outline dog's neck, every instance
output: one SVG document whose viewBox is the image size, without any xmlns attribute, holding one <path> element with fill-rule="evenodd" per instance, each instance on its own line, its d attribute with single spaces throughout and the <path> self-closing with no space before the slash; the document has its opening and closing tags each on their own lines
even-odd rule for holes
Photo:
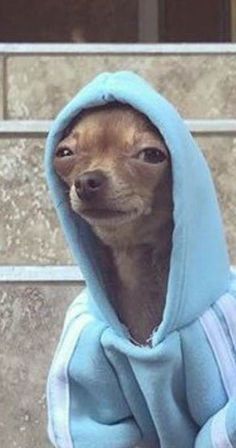
<svg viewBox="0 0 236 448">
<path fill-rule="evenodd" d="M 118 294 L 115 300 L 117 305 L 117 309 L 122 322 L 127 326 L 133 339 L 138 343 L 145 344 L 155 328 L 160 324 L 165 303 L 166 288 L 168 276 L 169 264 L 169 254 L 159 256 L 155 248 L 144 246 L 138 246 L 132 248 L 127 251 L 113 251 L 114 264 L 117 270 L 118 290 Z"/>
<path fill-rule="evenodd" d="M 108 246 L 104 246 L 104 272 L 106 272 L 106 282 L 108 289 L 108 293 L 117 314 L 121 321 L 128 329 L 132 339 L 139 344 L 147 344 L 154 330 L 161 322 L 166 299 L 167 285 L 170 261 L 172 229 L 172 224 L 166 230 L 164 234 L 162 232 L 161 238 L 156 238 L 155 244 L 150 242 L 140 244 L 124 244 L 120 245 L 114 242 Z"/>
</svg>

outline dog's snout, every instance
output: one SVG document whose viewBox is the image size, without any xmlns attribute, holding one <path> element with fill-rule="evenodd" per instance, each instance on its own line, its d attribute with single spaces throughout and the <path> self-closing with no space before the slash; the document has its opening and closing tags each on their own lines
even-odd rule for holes
<svg viewBox="0 0 236 448">
<path fill-rule="evenodd" d="M 75 187 L 78 197 L 82 200 L 89 200 L 94 198 L 97 193 L 101 191 L 101 189 L 104 185 L 107 179 L 106 175 L 100 170 L 95 170 L 93 171 L 88 171 L 82 174 L 77 177 L 74 183 Z"/>
</svg>

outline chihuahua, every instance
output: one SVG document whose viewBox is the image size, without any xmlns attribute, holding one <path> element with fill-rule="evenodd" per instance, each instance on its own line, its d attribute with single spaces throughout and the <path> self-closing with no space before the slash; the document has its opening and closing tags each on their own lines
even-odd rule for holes
<svg viewBox="0 0 236 448">
<path fill-rule="evenodd" d="M 70 200 L 72 209 L 89 223 L 97 237 L 101 249 L 104 280 L 109 298 L 122 324 L 127 327 L 132 341 L 137 344 L 144 345 L 151 343 L 152 334 L 161 322 L 165 304 L 172 243 L 173 223 L 172 179 L 171 164 L 168 149 L 161 135 L 147 117 L 128 105 L 116 102 L 88 109 L 77 116 L 66 129 L 55 153 L 54 164 L 57 173 L 69 187 Z"/>
</svg>

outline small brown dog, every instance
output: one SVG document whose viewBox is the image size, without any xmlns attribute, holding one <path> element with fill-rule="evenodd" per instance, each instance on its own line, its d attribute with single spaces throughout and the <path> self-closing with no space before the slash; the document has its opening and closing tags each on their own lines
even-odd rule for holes
<svg viewBox="0 0 236 448">
<path fill-rule="evenodd" d="M 89 109 L 80 114 L 67 129 L 57 148 L 54 164 L 57 172 L 70 188 L 70 197 L 73 210 L 82 216 L 92 227 L 100 242 L 103 254 L 104 276 L 109 296 L 121 322 L 126 325 L 133 340 L 140 344 L 147 344 L 154 330 L 161 321 L 165 302 L 172 242 L 173 220 L 172 181 L 170 157 L 166 146 L 160 134 L 145 116 L 130 106 L 116 103 Z"/>
</svg>

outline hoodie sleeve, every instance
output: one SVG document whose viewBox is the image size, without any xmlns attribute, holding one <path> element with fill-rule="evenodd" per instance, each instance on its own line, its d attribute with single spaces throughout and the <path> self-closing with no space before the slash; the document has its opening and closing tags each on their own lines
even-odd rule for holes
<svg viewBox="0 0 236 448">
<path fill-rule="evenodd" d="M 231 398 L 225 406 L 205 423 L 205 424 L 201 429 L 196 439 L 195 443 L 194 448 L 236 448 L 236 398 Z"/>
<path fill-rule="evenodd" d="M 195 443 L 194 448 L 236 448 L 236 298 L 232 294 L 226 293 L 216 302 L 211 307 L 206 310 L 200 318 L 182 332 L 182 336 L 186 377 L 186 386 L 188 402 L 191 414 L 200 427 Z"/>
<path fill-rule="evenodd" d="M 78 298 L 68 310 L 62 335 L 55 354 L 49 374 L 47 388 L 48 416 L 48 427 L 49 437 L 53 445 L 57 448 L 111 448 L 132 448 L 140 441 L 141 435 L 138 427 L 131 413 L 119 384 L 118 378 L 106 357 L 100 342 L 101 335 L 106 327 L 104 323 L 97 320 L 87 311 L 87 306 L 84 296 Z"/>
<path fill-rule="evenodd" d="M 201 316 L 200 321 L 214 356 L 218 369 L 226 396 L 226 404 L 208 420 L 201 430 L 196 441 L 196 448 L 219 448 L 236 448 L 236 303 L 235 296 L 227 293 L 222 296 L 214 305 Z"/>
</svg>

